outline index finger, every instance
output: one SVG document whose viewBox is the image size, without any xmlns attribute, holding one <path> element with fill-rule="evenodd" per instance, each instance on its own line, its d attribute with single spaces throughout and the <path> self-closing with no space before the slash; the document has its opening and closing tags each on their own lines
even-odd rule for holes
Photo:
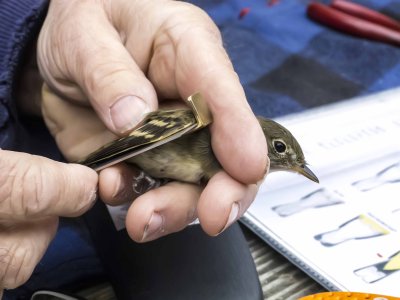
<svg viewBox="0 0 400 300">
<path fill-rule="evenodd" d="M 248 184 L 255 183 L 262 179 L 268 169 L 267 145 L 265 137 L 258 122 L 247 101 L 243 88 L 226 52 L 223 48 L 221 36 L 217 28 L 205 14 L 199 10 L 196 14 L 181 14 L 180 18 L 188 18 L 185 22 L 181 19 L 178 26 L 171 26 L 168 30 L 169 37 L 174 45 L 175 57 L 174 76 L 176 80 L 176 87 L 180 95 L 184 98 L 196 91 L 201 92 L 208 104 L 213 115 L 214 121 L 211 127 L 212 137 L 212 147 L 219 161 L 227 172 L 233 177 L 241 182 Z"/>
</svg>

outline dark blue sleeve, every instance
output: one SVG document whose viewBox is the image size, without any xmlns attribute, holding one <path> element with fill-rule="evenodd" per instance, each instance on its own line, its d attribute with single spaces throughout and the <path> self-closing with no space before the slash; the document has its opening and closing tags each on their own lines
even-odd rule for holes
<svg viewBox="0 0 400 300">
<path fill-rule="evenodd" d="M 10 149 L 16 147 L 15 143 L 16 139 L 16 127 L 13 98 L 13 90 L 15 87 L 15 79 L 18 74 L 22 58 L 26 52 L 27 45 L 31 43 L 36 35 L 44 19 L 48 4 L 48 1 L 40 0 L 20 0 L 16 1 L 0 0 L 0 148 Z"/>
</svg>

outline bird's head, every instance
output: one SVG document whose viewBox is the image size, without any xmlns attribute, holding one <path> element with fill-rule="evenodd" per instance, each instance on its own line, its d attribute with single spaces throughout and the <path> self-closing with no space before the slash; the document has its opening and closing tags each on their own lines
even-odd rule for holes
<svg viewBox="0 0 400 300">
<path fill-rule="evenodd" d="M 291 133 L 283 126 L 272 120 L 259 117 L 258 119 L 265 135 L 268 147 L 268 156 L 270 160 L 270 171 L 290 171 L 298 173 L 317 183 L 320 182 L 316 176 L 307 166 L 303 152 L 300 145 Z"/>
</svg>

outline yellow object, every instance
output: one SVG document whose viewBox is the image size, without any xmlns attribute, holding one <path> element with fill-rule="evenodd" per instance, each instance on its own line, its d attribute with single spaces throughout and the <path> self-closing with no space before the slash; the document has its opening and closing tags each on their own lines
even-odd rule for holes
<svg viewBox="0 0 400 300">
<path fill-rule="evenodd" d="M 382 235 L 391 233 L 390 232 L 390 231 L 385 228 L 369 216 L 363 214 L 359 216 L 359 219 L 367 225 L 373 230 L 377 232 L 382 234 Z"/>
<path fill-rule="evenodd" d="M 320 293 L 300 298 L 297 300 L 365 300 L 400 300 L 400 298 L 396 297 L 382 295 L 366 293 L 348 292 L 327 292 L 325 293 Z"/>
<path fill-rule="evenodd" d="M 396 270 L 400 270 L 400 252 L 397 254 L 389 260 L 387 264 L 385 265 L 383 269 L 385 270 L 389 270 L 391 271 Z"/>
</svg>

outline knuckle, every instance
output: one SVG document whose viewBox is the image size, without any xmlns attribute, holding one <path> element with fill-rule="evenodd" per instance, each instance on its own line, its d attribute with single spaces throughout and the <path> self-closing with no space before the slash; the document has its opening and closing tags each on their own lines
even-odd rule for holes
<svg viewBox="0 0 400 300">
<path fill-rule="evenodd" d="M 10 176 L 12 181 L 12 173 L 10 173 L 10 169 L 8 164 L 5 159 L 4 160 L 2 156 L 0 156 L 0 213 L 3 214 L 8 210 L 10 203 L 11 203 L 10 198 L 12 191 L 12 184 L 10 184 Z"/>
<path fill-rule="evenodd" d="M 174 10 L 174 14 L 187 17 L 188 20 L 193 22 L 200 23 L 202 28 L 204 28 L 210 31 L 210 33 L 213 33 L 216 37 L 220 38 L 221 37 L 220 32 L 217 26 L 208 14 L 202 9 L 194 4 L 182 2 L 177 2 L 175 6 L 179 6 L 180 11 L 177 9 Z"/>
<path fill-rule="evenodd" d="M 83 84 L 88 91 L 89 96 L 100 89 L 99 95 L 107 91 L 100 88 L 105 86 L 108 87 L 110 82 L 114 82 L 115 78 L 121 77 L 125 75 L 130 73 L 129 66 L 125 63 L 117 58 L 112 58 L 106 62 L 101 57 L 113 57 L 106 54 L 106 49 L 99 50 L 95 53 L 92 54 L 90 58 L 86 60 L 85 64 L 83 64 L 80 72 Z M 83 52 L 87 50 L 82 50 Z"/>
<path fill-rule="evenodd" d="M 200 8 L 190 3 L 176 2 L 174 10 L 171 10 L 174 17 L 167 18 L 163 24 L 163 28 L 165 32 L 170 34 L 175 42 L 177 42 L 188 36 L 199 36 L 222 46 L 223 42 L 221 33 L 217 26 L 206 12 Z"/>
<path fill-rule="evenodd" d="M 13 186 L 15 187 L 19 185 L 20 187 L 18 191 L 11 200 L 12 203 L 15 203 L 17 212 L 18 211 L 24 216 L 36 215 L 43 211 L 45 206 L 46 201 L 46 197 L 43 197 L 43 176 L 42 167 L 35 165 L 27 166 L 21 166 L 17 172 L 19 175 L 14 179 Z"/>
<path fill-rule="evenodd" d="M 32 161 L 37 159 L 30 155 L 29 157 L 19 160 L 17 164 L 11 165 L 10 172 L 11 176 L 8 177 L 7 186 L 9 190 L 8 200 L 10 210 L 13 214 L 25 217 L 39 214 L 44 211 L 47 206 L 48 200 L 47 192 L 45 194 L 45 180 L 43 167 L 39 164 L 32 163 Z M 28 158 L 31 162 L 27 162 Z"/>
</svg>

